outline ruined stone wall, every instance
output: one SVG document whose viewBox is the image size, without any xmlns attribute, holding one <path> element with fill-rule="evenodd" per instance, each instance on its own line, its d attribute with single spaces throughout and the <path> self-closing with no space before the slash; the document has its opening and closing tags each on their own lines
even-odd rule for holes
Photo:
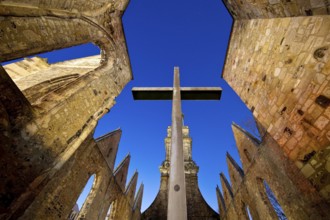
<svg viewBox="0 0 330 220">
<path fill-rule="evenodd" d="M 36 103 L 39 99 L 48 94 L 56 90 L 69 84 L 74 81 L 78 78 L 95 69 L 100 65 L 101 58 L 99 54 L 98 56 L 94 56 L 83 58 L 57 63 L 50 65 L 44 60 L 40 58 L 35 57 L 31 59 L 28 58 L 24 60 L 4 66 L 4 68 L 14 81 L 15 83 L 29 101 L 32 104 Z M 88 108 L 89 106 L 89 102 L 85 101 Z"/>
<path fill-rule="evenodd" d="M 121 131 L 117 130 L 100 138 L 95 141 L 91 138 L 82 145 L 57 173 L 53 177 L 19 219 L 67 219 L 81 192 L 91 175 L 95 175 L 95 179 L 91 191 L 88 196 L 78 215 L 77 219 L 97 219 L 104 220 L 111 203 L 118 200 L 122 200 L 124 204 L 120 209 L 116 210 L 117 214 L 126 213 L 127 218 L 121 219 L 131 219 L 133 212 L 134 198 L 137 180 L 137 173 L 135 173 L 127 187 L 125 188 L 130 157 L 129 155 L 124 159 L 118 167 L 114 170 L 113 165 L 116 157 Z M 135 198 L 140 200 L 143 198 Z"/>
<path fill-rule="evenodd" d="M 6 0 L 5 3 L 9 5 L 29 5 L 34 7 L 43 8 L 47 7 L 48 8 L 52 8 L 60 10 L 76 11 L 83 12 L 95 10 L 99 9 L 99 10 L 106 6 L 111 5 L 113 5 L 117 2 L 113 0 L 109 1 L 110 0 L 100 0 L 96 1 L 90 0 L 59 0 L 55 1 L 51 0 Z M 118 0 L 117 3 L 118 5 Z"/>
<path fill-rule="evenodd" d="M 76 1 L 62 0 L 50 1 L 2 1 L 0 4 L 0 14 L 2 17 L 0 24 L 0 37 L 2 41 L 0 48 L 2 52 L 0 56 L 0 60 L 4 61 L 25 56 L 67 47 L 89 42 L 93 42 L 98 44 L 111 55 L 119 50 L 123 53 L 127 53 L 121 28 L 121 16 L 129 1 L 106 1 L 102 0 L 94 1 Z M 127 57 L 127 54 L 121 57 Z"/>
<path fill-rule="evenodd" d="M 249 219 L 247 209 L 248 208 L 253 219 L 279 219 L 278 215 L 279 213 L 277 208 L 277 214 L 268 196 L 264 184 L 265 180 L 282 208 L 287 219 L 329 219 L 329 205 L 316 191 L 312 184 L 299 172 L 297 167 L 283 153 L 281 149 L 273 138 L 268 134 L 264 135 L 262 141 L 260 141 L 234 123 L 233 129 L 236 142 L 243 166 L 243 171 L 228 153 L 227 155 L 227 162 L 229 170 L 230 180 L 230 184 L 223 174 L 220 175 L 222 187 L 222 194 L 217 187 L 217 193 L 219 204 L 220 214 L 223 219 Z"/>
<path fill-rule="evenodd" d="M 143 192 L 143 185 L 140 186 L 139 192 L 136 199 L 134 199 L 138 175 L 136 171 L 126 188 L 125 187 L 126 178 L 123 178 L 123 174 L 125 175 L 125 173 L 119 175 L 119 172 L 115 172 L 116 179 L 120 184 L 121 188 L 124 193 L 124 195 L 115 200 L 113 204 L 113 208 L 111 212 L 112 212 L 110 218 L 112 220 L 122 220 L 133 219 L 133 217 L 137 219 L 141 219 L 141 215 L 140 210 L 136 210 L 141 207 L 142 202 L 142 198 L 141 189 Z M 128 166 L 125 168 L 118 167 L 122 170 L 128 169 Z"/>
<path fill-rule="evenodd" d="M 272 18 L 285 17 L 302 16 L 321 15 L 325 15 L 330 13 L 330 6 L 328 1 L 318 0 L 238 0 L 223 0 L 223 1 L 234 18 L 238 20 L 241 19 L 249 19 Z"/>
<path fill-rule="evenodd" d="M 321 17 L 315 17 L 283 18 L 283 19 L 239 21 L 234 24 L 232 38 L 227 58 L 227 63 L 224 73 L 224 78 L 239 95 L 251 110 L 256 118 L 279 143 L 288 156 L 293 160 L 302 160 L 307 153 L 325 148 L 329 143 L 327 132 L 330 128 L 328 106 L 327 100 L 329 96 L 329 70 L 330 65 L 328 48 L 330 44 L 330 17 Z"/>
<path fill-rule="evenodd" d="M 284 18 L 235 20 L 223 74 L 224 78 L 246 104 L 255 117 L 280 146 L 286 155 L 300 168 L 302 173 L 311 181 L 325 198 L 330 198 L 330 192 L 327 188 L 330 180 L 329 173 L 325 166 L 328 154 L 323 152 L 330 144 L 330 107 L 330 92 L 329 87 L 330 59 L 330 18 L 328 14 L 323 16 L 308 16 Z M 311 165 L 310 160 L 313 155 L 317 158 Z"/>
<path fill-rule="evenodd" d="M 47 60 L 39 57 L 33 57 L 31 58 L 25 58 L 24 60 L 5 65 L 4 68 L 11 78 L 15 81 L 20 78 L 23 77 L 33 74 L 41 70 L 46 69 L 49 67 Z"/>
<path fill-rule="evenodd" d="M 132 218 L 130 219 L 139 220 L 142 218 L 141 215 L 142 199 L 143 194 L 144 186 L 142 183 L 137 193 L 135 203 L 134 201 L 133 210 Z"/>
<path fill-rule="evenodd" d="M 6 136 L 16 140 L 13 142 L 8 141 L 7 144 L 15 143 L 14 147 L 8 144 L 8 148 L 2 148 L 7 152 L 2 155 L 2 163 L 7 165 L 3 175 L 9 175 L 5 179 L 10 182 L 14 181 L 18 176 L 22 176 L 21 185 L 23 187 L 24 183 L 28 185 L 34 179 L 43 172 L 50 169 L 52 167 L 56 170 L 55 166 L 61 166 L 74 152 L 87 135 L 95 128 L 97 120 L 110 109 L 114 102 L 115 95 L 119 93 L 119 89 L 112 79 L 106 76 L 98 78 L 97 82 L 87 83 L 81 77 L 69 84 L 70 86 L 64 86 L 58 89 L 52 91 L 37 99 L 38 104 L 32 106 L 26 102 L 31 115 L 25 113 L 15 118 L 18 120 L 7 120 L 6 124 L 12 124 L 15 128 L 13 131 L 9 126 Z M 12 114 L 13 108 L 4 104 L 7 113 Z M 28 124 L 21 119 L 25 116 L 30 116 Z M 67 88 L 77 83 L 78 88 L 72 90 Z M 11 95 L 13 102 L 17 102 L 20 100 Z M 16 164 L 10 163 L 12 157 L 15 158 Z M 15 193 L 20 194 L 23 192 L 19 190 Z M 62 88 L 67 91 L 59 92 Z M 12 188 L 20 187 L 20 185 L 16 185 Z M 21 93 L 17 88 L 16 93 Z M 21 99 L 26 100 L 21 94 Z M 23 168 L 18 168 L 24 164 Z M 9 97 L 5 95 L 4 99 Z M 53 171 L 48 174 L 52 175 Z M 13 179 L 9 178 L 10 175 Z"/>
<path fill-rule="evenodd" d="M 42 5 L 44 1 L 32 1 L 27 2 L 1 1 L 0 6 L 0 26 L 1 50 L 0 61 L 4 61 L 33 54 L 71 46 L 83 43 L 92 42 L 101 47 L 101 63 L 96 67 L 88 70 L 70 66 L 53 65 L 49 66 L 45 65 L 36 69 L 33 76 L 26 76 L 28 80 L 17 79 L 17 83 L 25 87 L 26 97 L 1 66 L 0 79 L 0 143 L 1 147 L 0 162 L 2 168 L 0 186 L 0 218 L 5 219 L 21 216 L 48 183 L 70 159 L 93 132 L 98 121 L 114 104 L 114 99 L 132 77 L 121 21 L 121 17 L 129 1 L 123 1 L 110 2 L 103 8 L 104 1 L 84 1 L 81 7 L 89 8 L 88 4 L 93 4 L 89 11 L 83 13 L 76 10 L 71 11 L 65 8 L 66 3 L 72 4 L 68 1 L 53 1 L 49 7 Z M 64 74 L 64 78 L 51 79 L 52 73 Z M 21 71 L 15 68 L 16 76 L 22 76 L 30 70 L 23 70 L 24 73 L 16 73 Z M 43 71 L 44 78 L 36 76 Z M 79 75 L 72 74 L 77 69 Z"/>
<path fill-rule="evenodd" d="M 51 50 L 64 48 L 90 42 L 94 38 L 100 38 L 96 34 L 98 33 L 98 29 L 90 25 L 83 21 L 77 19 L 67 20 L 55 17 L 51 17 L 47 19 L 43 19 L 39 17 L 23 15 L 19 17 L 13 16 L 4 17 L 0 24 L 2 36 L 2 42 L 0 48 L 2 52 L 0 58 L 4 61 Z M 13 33 L 10 35 L 5 33 L 9 32 Z"/>
</svg>

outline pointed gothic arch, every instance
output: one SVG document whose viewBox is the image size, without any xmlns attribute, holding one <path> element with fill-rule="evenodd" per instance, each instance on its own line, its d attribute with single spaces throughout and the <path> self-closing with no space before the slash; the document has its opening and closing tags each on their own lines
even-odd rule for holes
<svg viewBox="0 0 330 220">
<path fill-rule="evenodd" d="M 108 219 L 107 217 L 105 220 L 116 220 L 116 217 L 120 216 L 120 213 L 118 213 L 120 209 L 120 199 L 114 199 L 116 200 L 112 201 L 110 206 L 109 209 L 111 208 L 109 217 L 108 217 L 108 213 L 107 215 Z"/>
<path fill-rule="evenodd" d="M 113 218 L 111 218 L 113 211 L 114 210 L 112 210 L 114 205 L 114 201 L 113 200 L 110 204 L 110 205 L 106 214 L 105 220 L 110 220 Z"/>
<path fill-rule="evenodd" d="M 252 220 L 253 219 L 250 214 L 249 206 L 243 201 L 239 201 L 241 202 L 238 202 L 238 215 L 241 216 L 241 219 L 250 220 Z"/>
<path fill-rule="evenodd" d="M 96 184 L 96 174 L 92 174 L 89 178 L 81 192 L 76 202 L 77 205 L 78 203 L 78 207 L 80 207 L 78 216 L 81 217 L 83 217 L 84 216 L 83 209 L 86 209 L 86 206 L 88 206 L 87 201 L 88 203 L 88 200 L 92 195 L 95 190 Z"/>
<path fill-rule="evenodd" d="M 252 216 L 248 205 L 246 205 L 245 208 L 246 214 L 249 220 L 253 220 L 253 217 Z"/>
</svg>

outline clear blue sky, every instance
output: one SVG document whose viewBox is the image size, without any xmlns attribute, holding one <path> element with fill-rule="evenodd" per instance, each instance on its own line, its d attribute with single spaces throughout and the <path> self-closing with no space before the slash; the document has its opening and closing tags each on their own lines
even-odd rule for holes
<svg viewBox="0 0 330 220">
<path fill-rule="evenodd" d="M 139 183 L 143 182 L 145 186 L 142 210 L 146 209 L 153 201 L 158 191 L 160 183 L 160 174 L 158 168 L 165 156 L 164 140 L 167 128 L 171 123 L 171 101 L 133 101 L 131 93 L 131 87 L 164 86 L 172 86 L 174 66 L 180 66 L 181 86 L 219 86 L 223 88 L 222 101 L 184 101 L 182 108 L 185 118 L 185 124 L 189 126 L 193 143 L 193 158 L 200 167 L 199 178 L 199 183 L 201 191 L 207 201 L 214 209 L 218 211 L 215 189 L 216 185 L 220 183 L 219 174 L 222 170 L 228 178 L 225 157 L 226 150 L 239 162 L 231 127 L 232 120 L 243 126 L 250 121 L 251 115 L 245 106 L 221 77 L 222 70 L 231 29 L 232 20 L 221 0 L 144 0 L 136 1 L 131 1 L 123 17 L 124 26 L 132 67 L 134 78 L 128 85 L 117 99 L 117 105 L 100 121 L 95 134 L 95 138 L 118 127 L 122 127 L 123 133 L 117 158 L 118 163 L 129 151 L 132 155 L 129 173 L 129 179 L 135 170 L 139 170 Z"/>
<path fill-rule="evenodd" d="M 128 181 L 132 176 L 136 168 L 139 173 L 139 186 L 142 181 L 145 185 L 142 210 L 146 209 L 153 201 L 158 191 L 160 184 L 160 173 L 158 168 L 165 157 L 164 139 L 166 135 L 166 129 L 171 123 L 171 101 L 134 101 L 131 92 L 131 87 L 145 87 L 172 86 L 174 66 L 180 66 L 181 86 L 220 86 L 223 90 L 221 101 L 184 101 L 182 108 L 185 118 L 185 125 L 189 126 L 191 136 L 193 140 L 193 158 L 200 168 L 199 175 L 199 183 L 202 194 L 211 207 L 218 211 L 215 189 L 216 185 L 220 183 L 219 174 L 222 170 L 229 178 L 225 157 L 227 150 L 240 165 L 240 163 L 230 124 L 234 121 L 243 127 L 250 126 L 252 115 L 239 98 L 221 77 L 222 70 L 231 29 L 232 19 L 220 0 L 132 0 L 123 16 L 123 20 L 126 37 L 134 78 L 125 88 L 121 94 L 116 100 L 117 104 L 99 122 L 94 136 L 98 137 L 119 127 L 123 130 L 122 136 L 116 161 L 116 165 L 130 152 L 132 157 L 129 172 Z M 100 50 L 91 44 L 89 44 L 44 55 L 51 62 L 98 54 Z"/>
</svg>

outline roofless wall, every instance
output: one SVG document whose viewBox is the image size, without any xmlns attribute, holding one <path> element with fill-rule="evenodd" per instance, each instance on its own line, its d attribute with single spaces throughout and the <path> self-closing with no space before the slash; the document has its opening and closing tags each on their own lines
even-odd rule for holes
<svg viewBox="0 0 330 220">
<path fill-rule="evenodd" d="M 230 85 L 245 103 L 261 126 L 279 145 L 283 153 L 293 161 L 303 174 L 316 188 L 324 198 L 329 199 L 329 172 L 324 165 L 329 157 L 330 135 L 330 116 L 329 112 L 330 98 L 329 82 L 330 64 L 330 28 L 329 5 L 322 1 L 313 0 L 303 1 L 281 1 L 277 0 L 261 1 L 245 0 L 241 1 L 224 1 L 235 20 L 232 32 L 224 70 L 223 77 Z"/>
</svg>

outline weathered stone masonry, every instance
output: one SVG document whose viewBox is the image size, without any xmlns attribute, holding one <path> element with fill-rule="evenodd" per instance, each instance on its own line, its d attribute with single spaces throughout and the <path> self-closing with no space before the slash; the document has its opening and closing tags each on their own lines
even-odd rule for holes
<svg viewBox="0 0 330 220">
<path fill-rule="evenodd" d="M 122 204 L 119 208 L 111 210 L 112 215 L 117 219 L 131 219 L 134 212 L 140 213 L 139 206 L 134 206 L 135 203 L 141 204 L 142 200 L 142 192 L 135 198 L 134 198 L 138 174 L 135 173 L 126 188 L 126 183 L 128 168 L 130 160 L 129 154 L 114 170 L 114 164 L 121 134 L 121 130 L 117 130 L 94 140 L 90 136 L 84 143 L 65 164 L 62 168 L 48 183 L 25 211 L 23 215 L 20 219 L 66 219 L 69 215 L 73 206 L 90 176 L 95 174 L 95 180 L 92 189 L 79 213 L 77 219 L 104 219 L 107 213 L 111 203 L 118 204 Z M 138 220 L 140 215 L 135 214 Z M 143 190 L 143 184 L 140 189 Z"/>
<path fill-rule="evenodd" d="M 223 0 L 229 11 L 235 20 L 252 19 L 260 19 L 271 18 L 288 17 L 305 16 L 318 15 L 324 15 L 329 14 L 330 8 L 328 1 L 318 0 L 261 0 Z"/>
<path fill-rule="evenodd" d="M 114 99 L 132 77 L 130 65 L 121 22 L 121 17 L 128 3 L 124 0 L 116 1 L 19 1 L 12 0 L 0 2 L 0 62 L 89 42 L 97 44 L 101 49 L 101 58 L 90 58 L 101 62 L 97 65 L 88 64 L 89 68 L 84 67 L 87 61 L 83 60 L 52 65 L 34 60 L 38 68 L 27 67 L 21 64 L 15 65 L 14 70 L 8 67 L 7 71 L 13 73 L 13 78 L 19 87 L 10 78 L 5 69 L 0 68 L 0 113 L 0 163 L 1 167 L 0 182 L 0 219 L 16 219 L 20 217 L 27 219 L 32 219 L 36 216 L 40 217 L 46 214 L 52 219 L 67 218 L 68 212 L 72 207 L 78 189 L 73 189 L 68 179 L 74 183 L 74 178 L 70 174 L 82 180 L 75 186 L 81 186 L 91 173 L 74 173 L 76 169 L 70 170 L 68 166 L 83 167 L 78 161 L 81 156 L 81 163 L 91 158 L 86 158 L 88 150 L 97 149 L 91 138 L 97 122 L 114 104 Z M 96 173 L 96 186 L 103 190 L 105 186 L 114 186 L 115 180 L 105 170 L 110 169 L 103 165 L 98 168 L 97 158 L 91 162 L 89 172 L 99 172 L 103 175 Z M 131 199 L 121 196 L 120 203 L 121 211 L 127 213 L 122 217 L 130 215 Z M 73 197 L 65 193 L 65 189 L 57 188 L 57 183 L 62 182 L 70 187 Z M 100 156 L 95 152 L 91 151 L 89 156 L 96 158 Z M 81 211 L 87 216 L 96 214 L 89 211 Z M 55 192 L 46 198 L 45 192 Z M 43 208 L 37 209 L 42 201 Z M 139 201 L 133 206 L 140 207 Z M 100 198 L 96 191 L 95 198 Z M 108 204 L 104 204 L 105 212 Z M 134 216 L 139 217 L 136 210 Z M 104 216 L 102 211 L 98 216 Z M 142 196 L 142 189 L 138 195 Z M 47 199 L 48 203 L 42 200 Z"/>
<path fill-rule="evenodd" d="M 249 219 L 247 209 L 248 206 L 252 219 L 278 219 L 274 209 L 267 195 L 263 181 L 267 182 L 274 194 L 288 219 L 329 219 L 329 206 L 317 192 L 310 182 L 306 179 L 295 165 L 283 153 L 280 147 L 274 139 L 267 133 L 263 136 L 261 141 L 234 123 L 232 127 L 243 167 L 243 171 L 239 166 L 228 153 L 227 160 L 231 184 L 221 172 L 220 176 L 222 188 L 222 194 L 217 187 L 217 194 L 221 219 Z"/>
<path fill-rule="evenodd" d="M 130 156 L 126 157 L 114 172 L 113 167 L 120 134 L 118 130 L 93 141 L 92 136 L 97 122 L 115 103 L 115 98 L 132 77 L 121 21 L 121 17 L 127 5 L 128 0 L 99 0 L 95 1 L 73 0 L 7 0 L 0 2 L 0 62 L 89 42 L 93 42 L 101 48 L 101 55 L 50 65 L 42 59 L 32 58 L 0 68 L 0 219 L 66 219 L 82 188 L 91 175 L 97 176 L 92 191 L 79 214 L 79 219 L 104 219 L 110 206 L 112 211 L 109 219 L 139 219 L 143 190 L 141 186 L 135 199 L 137 172 L 125 188 Z M 330 177 L 329 172 L 330 144 L 329 81 L 330 63 L 329 58 L 330 37 L 329 2 L 320 0 L 223 0 L 235 20 L 223 76 L 252 111 L 262 130 L 262 141 L 258 140 L 236 125 L 233 129 L 242 160 L 243 171 L 228 154 L 227 161 L 230 172 L 230 182 L 221 173 L 222 193 L 217 189 L 221 218 L 226 219 L 248 219 L 246 205 L 254 219 L 276 219 L 277 217 L 268 200 L 262 182 L 266 180 L 289 219 L 329 219 L 329 205 L 325 200 L 330 198 Z M 197 186 L 197 178 L 193 161 L 187 160 L 187 164 L 192 165 L 187 182 L 188 195 L 200 195 Z M 158 210 L 165 210 L 167 177 L 164 173 L 159 196 L 153 205 Z M 193 207 L 193 203 L 188 203 L 188 212 L 195 217 L 199 214 Z M 205 213 L 213 214 L 207 206 L 203 206 Z"/>
<path fill-rule="evenodd" d="M 330 199 L 330 171 L 327 163 L 330 157 L 327 147 L 330 146 L 330 86 L 329 82 L 330 64 L 330 26 L 329 5 L 328 1 L 320 1 L 316 0 L 304 1 L 295 0 L 287 1 L 274 0 L 264 1 L 224 1 L 235 19 L 223 74 L 224 78 L 241 98 L 252 112 L 256 119 L 261 124 L 280 146 L 285 154 L 298 166 L 301 171 L 311 182 L 324 198 Z"/>
</svg>

